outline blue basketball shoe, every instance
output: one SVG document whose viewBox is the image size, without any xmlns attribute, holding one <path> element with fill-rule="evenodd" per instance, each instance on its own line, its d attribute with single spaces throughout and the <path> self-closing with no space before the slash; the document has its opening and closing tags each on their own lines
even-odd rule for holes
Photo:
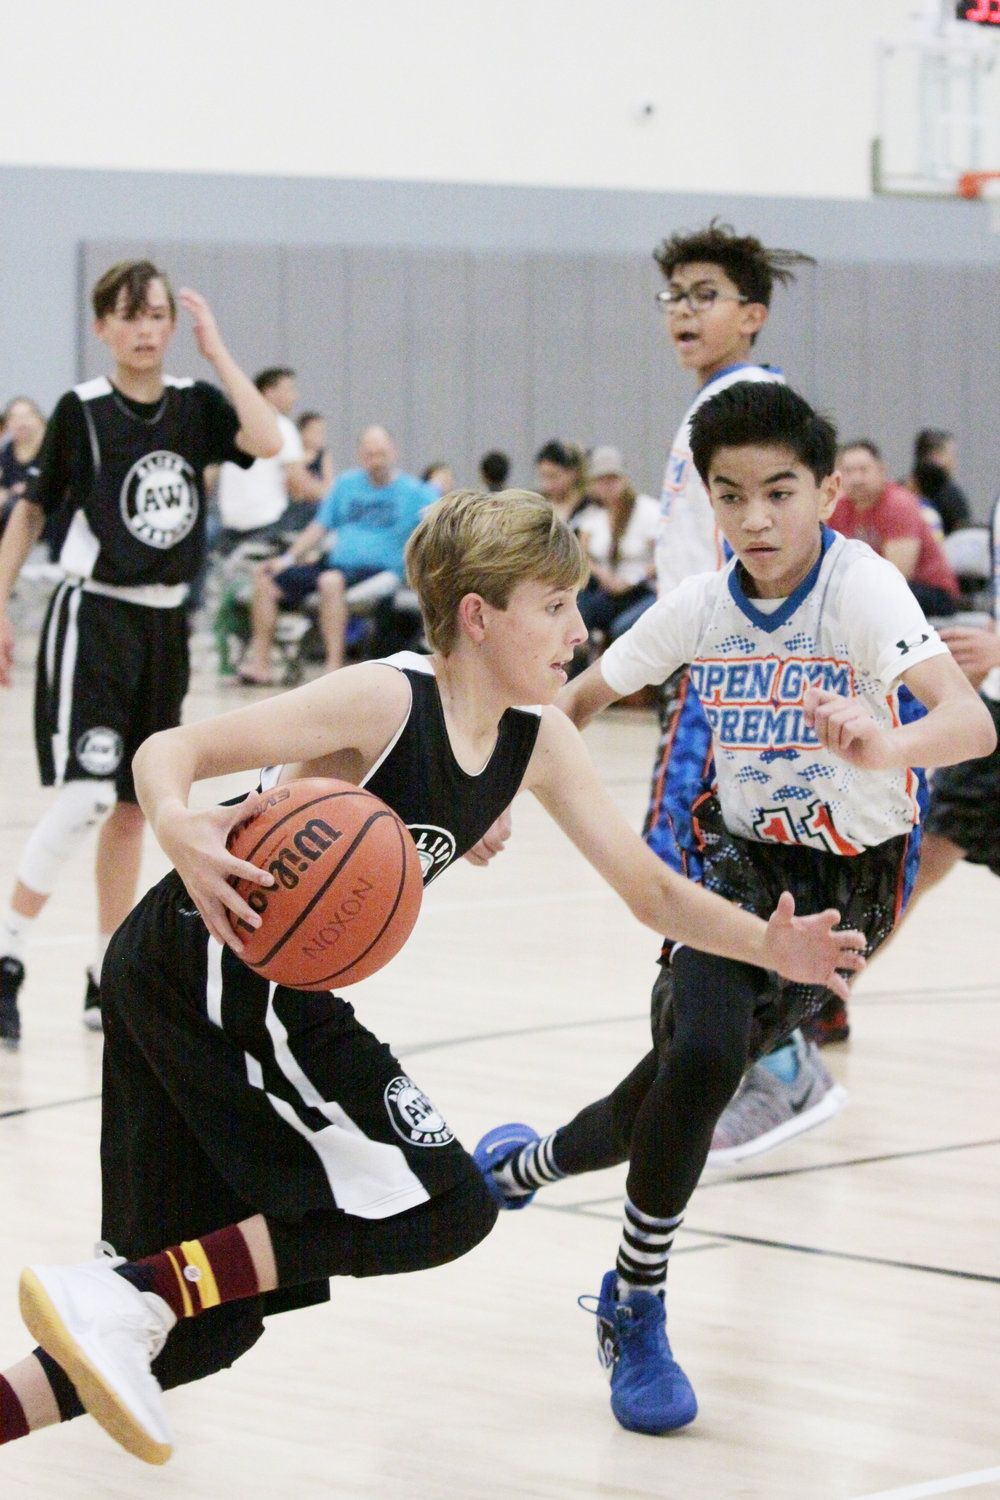
<svg viewBox="0 0 1000 1500">
<path fill-rule="evenodd" d="M 482 1137 L 472 1154 L 474 1162 L 482 1175 L 488 1190 L 501 1209 L 510 1210 L 524 1209 L 535 1197 L 535 1191 L 515 1192 L 506 1188 L 495 1179 L 494 1170 L 526 1146 L 540 1139 L 538 1133 L 530 1126 L 520 1123 L 509 1123 L 495 1128 Z"/>
<path fill-rule="evenodd" d="M 689 1424 L 697 1414 L 697 1401 L 692 1386 L 672 1355 L 665 1329 L 665 1307 L 659 1296 L 636 1289 L 623 1300 L 618 1300 L 616 1271 L 612 1269 L 603 1277 L 599 1298 L 579 1298 L 580 1305 L 597 1316 L 598 1360 L 610 1373 L 612 1411 L 620 1425 L 628 1430 L 657 1436 Z M 596 1300 L 595 1309 L 586 1305 Z"/>
</svg>

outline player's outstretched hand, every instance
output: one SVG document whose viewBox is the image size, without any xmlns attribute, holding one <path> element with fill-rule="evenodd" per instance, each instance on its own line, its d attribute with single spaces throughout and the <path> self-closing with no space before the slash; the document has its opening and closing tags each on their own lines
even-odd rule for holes
<svg viewBox="0 0 1000 1500">
<path fill-rule="evenodd" d="M 483 836 L 464 856 L 469 863 L 479 867 L 484 867 L 498 854 L 503 850 L 511 834 L 512 824 L 510 808 L 506 808 L 495 821 Z"/>
<path fill-rule="evenodd" d="M 15 634 L 8 614 L 4 611 L 0 611 L 0 685 L 8 687 L 12 685 L 13 681 L 15 642 Z"/>
<path fill-rule="evenodd" d="M 863 703 L 857 698 L 844 696 L 824 689 L 809 688 L 804 695 L 803 706 L 806 725 L 814 730 L 821 744 L 857 767 L 871 770 L 882 769 L 892 763 L 886 734 L 876 723 Z"/>
<path fill-rule="evenodd" d="M 768 922 L 765 942 L 766 966 L 775 970 L 784 977 L 802 983 L 824 985 L 844 1001 L 849 997 L 849 988 L 845 974 L 855 974 L 865 967 L 864 951 L 865 936 L 856 930 L 834 931 L 840 919 L 840 913 L 831 908 L 812 916 L 796 917 L 794 897 L 787 891 L 780 896 L 778 905 Z"/>
<path fill-rule="evenodd" d="M 214 316 L 205 298 L 190 288 L 181 288 L 178 293 L 178 301 L 192 317 L 193 331 L 201 354 L 209 361 L 215 363 L 220 354 L 225 352 L 225 347 Z"/>
<path fill-rule="evenodd" d="M 244 948 L 230 924 L 228 913 L 232 913 L 256 929 L 261 919 L 238 893 L 230 882 L 236 876 L 266 886 L 274 885 L 274 877 L 230 853 L 226 842 L 234 830 L 261 811 L 267 802 L 264 794 L 254 793 L 241 803 L 231 806 L 217 806 L 198 812 L 187 810 L 171 818 L 168 828 L 157 827 L 159 842 L 179 873 L 187 891 L 204 920 L 212 936 L 238 953 Z"/>
</svg>

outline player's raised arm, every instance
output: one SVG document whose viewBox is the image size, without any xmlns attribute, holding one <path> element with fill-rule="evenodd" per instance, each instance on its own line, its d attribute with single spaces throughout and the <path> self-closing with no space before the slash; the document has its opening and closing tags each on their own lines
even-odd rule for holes
<svg viewBox="0 0 1000 1500">
<path fill-rule="evenodd" d="M 187 287 L 179 291 L 178 300 L 191 316 L 195 337 L 201 353 L 214 367 L 236 411 L 241 425 L 235 439 L 239 448 L 255 457 L 274 457 L 281 449 L 281 438 L 273 409 L 246 374 L 242 371 L 226 347 L 213 314 L 205 298 Z"/>
<path fill-rule="evenodd" d="M 580 737 L 564 715 L 551 709 L 544 710 L 538 741 L 523 784 L 535 794 L 575 844 L 644 924 L 698 949 L 770 969 L 798 982 L 824 985 L 845 999 L 848 987 L 840 971 L 854 972 L 864 967 L 862 934 L 833 931 L 840 915 L 832 910 L 802 918 L 795 917 L 792 898 L 786 895 L 768 923 L 675 874 L 648 849 L 628 825 L 599 778 Z"/>
</svg>

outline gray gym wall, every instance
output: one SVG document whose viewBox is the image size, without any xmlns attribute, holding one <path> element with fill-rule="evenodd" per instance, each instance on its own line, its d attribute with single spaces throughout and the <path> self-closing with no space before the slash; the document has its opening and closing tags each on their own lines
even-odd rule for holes
<svg viewBox="0 0 1000 1500">
<path fill-rule="evenodd" d="M 641 487 L 657 491 L 666 447 L 692 388 L 673 360 L 651 297 L 660 282 L 649 253 L 662 234 L 718 216 L 775 243 L 809 251 L 822 263 L 788 292 L 779 289 L 758 353 L 834 416 L 843 434 L 874 436 L 894 472 L 905 471 L 913 432 L 922 425 L 950 426 L 959 438 L 962 480 L 982 518 L 1000 485 L 1000 457 L 990 418 L 1000 407 L 1000 291 L 996 270 L 1000 247 L 981 204 L 887 199 L 860 202 L 370 182 L 7 168 L 0 170 L 4 233 L 0 241 L 0 391 L 26 390 L 47 403 L 75 379 L 106 369 L 102 350 L 89 332 L 85 292 L 111 260 L 140 250 L 161 260 L 178 286 L 189 282 L 210 297 L 233 351 L 247 369 L 287 362 L 299 369 L 302 402 L 327 413 L 336 463 L 348 463 L 359 426 L 380 419 L 394 429 L 406 467 L 445 457 L 468 482 L 485 447 L 504 446 L 515 460 L 514 479 L 529 481 L 531 454 L 545 438 L 618 443 Z M 208 372 L 182 326 L 169 363 L 176 373 Z"/>
</svg>

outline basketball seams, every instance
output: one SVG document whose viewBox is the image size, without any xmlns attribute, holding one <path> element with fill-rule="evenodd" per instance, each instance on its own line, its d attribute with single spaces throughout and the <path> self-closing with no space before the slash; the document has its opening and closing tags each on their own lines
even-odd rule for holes
<svg viewBox="0 0 1000 1500">
<path fill-rule="evenodd" d="M 352 855 L 357 851 L 372 826 L 379 820 L 389 816 L 394 819 L 395 815 L 388 811 L 376 810 L 365 821 L 355 834 L 350 843 L 340 856 L 335 866 L 273 948 L 254 962 L 251 966 L 256 967 L 271 961 L 294 934 L 332 884 L 339 876 Z M 308 810 L 307 806 L 296 811 Z M 276 831 L 278 824 L 272 831 Z"/>
<path fill-rule="evenodd" d="M 262 869 L 292 853 L 299 837 L 315 820 L 326 830 L 320 846 L 336 861 L 324 876 L 322 866 L 302 872 L 299 883 L 261 891 L 271 902 L 264 912 L 264 931 L 254 931 L 247 942 L 251 951 L 262 939 L 269 947 L 261 956 L 241 955 L 246 967 L 288 988 L 315 991 L 330 988 L 333 982 L 353 983 L 375 972 L 398 952 L 417 918 L 422 890 L 422 873 L 408 830 L 395 811 L 363 787 L 335 782 L 309 786 L 307 781 L 287 783 L 291 806 L 272 805 L 256 815 L 269 826 L 258 835 L 251 819 L 233 838 L 254 841 L 244 857 Z M 329 848 L 335 823 L 341 826 L 335 837 L 349 840 L 338 852 Z M 246 896 L 252 884 L 238 877 L 232 883 Z M 317 975 L 324 962 L 337 965 L 332 973 Z M 341 798 L 349 799 L 338 819 L 334 805 Z M 305 847 L 299 851 L 313 861 L 318 857 Z M 303 932 L 312 917 L 315 930 Z M 310 891 L 311 880 L 319 877 L 320 883 Z M 395 877 L 395 889 L 387 883 Z"/>
<path fill-rule="evenodd" d="M 311 981 L 309 988 L 324 987 L 335 980 L 347 969 L 357 969 L 367 956 L 381 941 L 386 931 L 391 925 L 399 908 L 406 885 L 407 867 L 405 846 L 399 821 L 394 817 L 392 825 L 404 857 L 396 894 L 391 908 L 378 932 L 371 940 L 367 947 L 358 953 L 351 962 L 330 973 Z M 357 978 L 368 977 L 366 973 Z"/>
<path fill-rule="evenodd" d="M 322 803 L 356 795 L 366 795 L 361 788 L 352 788 L 348 791 L 334 793 L 324 792 L 319 794 L 309 802 L 293 806 L 280 818 L 272 824 L 248 853 L 243 856 L 250 863 L 254 863 L 254 857 L 273 834 L 291 819 Z M 248 823 L 240 826 L 247 827 L 254 819 L 249 819 Z M 263 816 L 269 810 L 265 808 L 263 813 L 256 816 Z M 241 831 L 237 828 L 236 835 Z"/>
</svg>

